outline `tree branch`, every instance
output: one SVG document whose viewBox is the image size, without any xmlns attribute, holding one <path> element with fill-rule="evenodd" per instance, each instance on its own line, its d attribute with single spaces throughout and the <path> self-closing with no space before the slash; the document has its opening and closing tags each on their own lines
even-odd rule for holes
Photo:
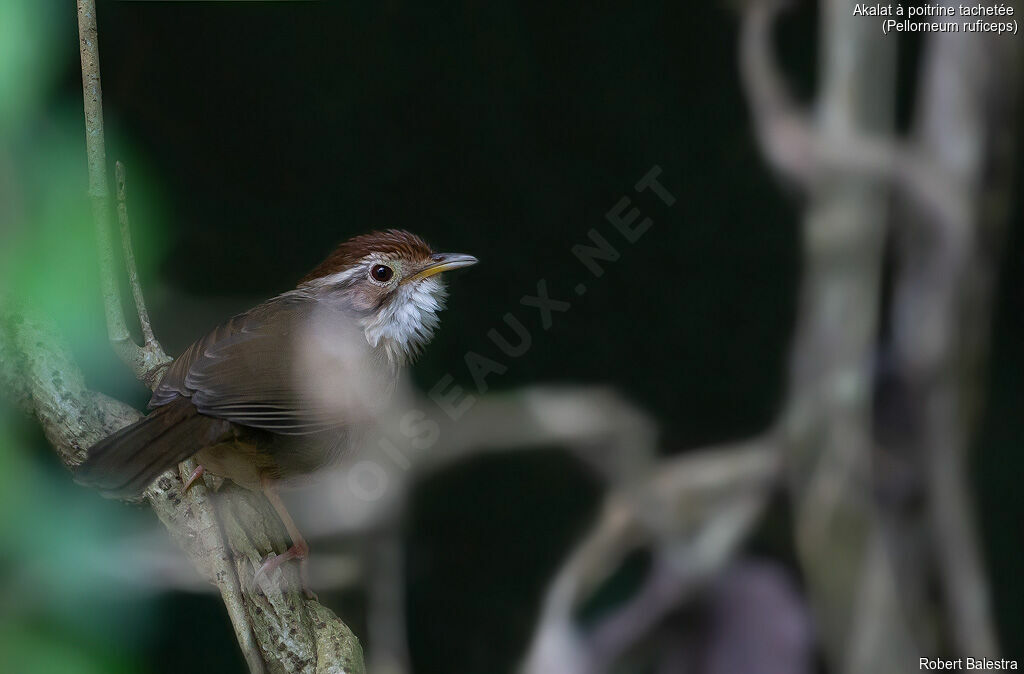
<svg viewBox="0 0 1024 674">
<path fill-rule="evenodd" d="M 183 494 L 180 476 L 169 470 L 147 489 L 143 495 L 200 572 L 218 587 L 251 672 L 264 672 L 264 660 L 271 671 L 332 672 L 363 672 L 361 647 L 351 631 L 327 609 L 291 590 L 284 592 L 277 586 L 265 585 L 262 597 L 253 592 L 252 575 L 269 550 L 285 550 L 287 537 L 262 496 L 231 487 L 216 501 L 226 530 L 222 533 L 215 506 L 202 484 Z M 99 248 L 101 282 L 110 341 L 115 351 L 141 381 L 155 389 L 169 360 L 153 333 L 131 247 L 123 165 L 117 164 L 118 208 L 124 256 L 145 345 L 137 346 L 128 332 L 118 287 L 110 232 L 111 214 L 106 169 L 95 0 L 78 0 L 78 9 L 90 192 Z M 4 352 L 33 364 L 39 358 L 59 360 L 59 370 L 75 384 L 72 391 L 29 387 L 33 407 L 51 441 L 69 466 L 81 462 L 85 447 L 139 418 L 114 401 L 98 399 L 81 384 L 81 376 L 71 359 L 51 341 L 41 338 L 36 342 L 16 341 Z M 47 414 L 52 404 L 75 405 L 79 399 L 94 402 L 87 406 L 90 424 L 68 427 L 67 419 Z M 294 569 L 283 570 L 289 588 L 299 588 Z M 28 366 L 21 371 L 29 375 L 36 369 Z"/>
<path fill-rule="evenodd" d="M 714 448 L 658 463 L 644 480 L 618 488 L 609 495 L 598 521 L 561 569 L 546 594 L 540 619 L 521 670 L 525 674 L 586 674 L 610 668 L 626 648 L 637 641 L 672 609 L 689 597 L 725 567 L 762 510 L 778 472 L 777 449 L 768 438 L 732 447 Z M 616 572 L 629 554 L 645 549 L 650 551 L 653 559 L 640 588 L 626 601 L 584 628 L 578 619 L 579 610 Z"/>
<path fill-rule="evenodd" d="M 116 267 L 110 229 L 111 221 L 110 194 L 107 180 L 98 40 L 95 0 L 78 0 L 78 15 L 89 181 L 89 192 L 96 231 L 100 261 L 100 278 L 110 342 L 118 356 L 133 372 L 139 380 L 152 387 L 169 359 L 161 349 L 139 347 L 132 339 L 127 327 L 115 272 Z"/>
<path fill-rule="evenodd" d="M 935 165 L 928 155 L 888 134 L 848 127 L 841 133 L 822 134 L 810 111 L 802 109 L 790 96 L 775 60 L 771 37 L 772 27 L 779 14 L 789 4 L 783 0 L 746 0 L 742 9 L 739 64 L 742 85 L 750 108 L 757 140 L 766 160 L 778 175 L 809 192 L 825 180 L 838 176 L 884 179 L 904 191 L 909 197 L 950 218 L 963 217 L 963 192 L 961 184 L 941 165 Z"/>
<path fill-rule="evenodd" d="M 116 164 L 116 177 L 118 212 L 123 255 L 135 306 L 137 311 L 144 342 L 143 348 L 152 351 L 157 359 L 169 363 L 171 359 L 165 354 L 161 346 L 155 338 L 138 274 L 131 236 L 130 221 L 128 216 L 125 167 L 119 160 Z M 157 379 L 162 375 L 162 371 L 156 374 Z"/>
<path fill-rule="evenodd" d="M 903 672 L 919 650 L 912 637 L 899 593 L 867 592 L 869 588 L 896 588 L 898 583 L 872 486 L 872 399 L 888 194 L 884 176 L 842 174 L 814 184 L 803 220 L 804 271 L 796 332 L 791 350 L 790 398 L 781 425 L 790 495 L 793 502 L 797 548 L 820 629 L 826 656 L 834 671 Z M 829 0 L 821 6 L 820 55 L 821 82 L 814 132 L 827 144 L 866 134 L 886 135 L 892 132 L 895 42 L 884 38 L 873 23 L 851 16 L 848 2 Z"/>
<path fill-rule="evenodd" d="M 951 210 L 931 203 L 908 204 L 901 212 L 906 225 L 897 250 L 900 265 L 894 279 L 891 346 L 893 375 L 898 379 L 909 424 L 892 449 L 920 460 L 927 493 L 932 548 L 925 554 L 935 561 L 945 601 L 947 626 L 960 656 L 982 653 L 997 658 L 998 643 L 969 482 L 968 451 L 982 397 L 994 288 L 1011 190 L 1012 159 L 1019 122 L 1020 48 L 1016 41 L 998 41 L 983 33 L 951 36 L 931 35 L 925 44 L 913 132 L 918 152 L 957 180 L 959 207 Z"/>
<path fill-rule="evenodd" d="M 280 585 L 264 585 L 265 596 L 254 590 L 251 578 L 269 550 L 282 551 L 288 547 L 286 532 L 262 496 L 230 485 L 213 499 L 201 485 L 183 494 L 181 478 L 171 470 L 146 489 L 145 499 L 200 573 L 217 586 L 225 602 L 251 671 L 264 672 L 264 658 L 269 672 L 363 672 L 361 647 L 346 625 L 324 607 L 301 596 L 296 569 L 284 568 Z M 86 388 L 82 375 L 67 349 L 44 322 L 29 316 L 8 299 L 0 304 L 0 381 L 21 392 L 21 407 L 35 415 L 48 439 L 68 468 L 82 462 L 88 446 L 142 417 L 134 408 Z M 224 523 L 222 533 L 217 514 Z"/>
</svg>

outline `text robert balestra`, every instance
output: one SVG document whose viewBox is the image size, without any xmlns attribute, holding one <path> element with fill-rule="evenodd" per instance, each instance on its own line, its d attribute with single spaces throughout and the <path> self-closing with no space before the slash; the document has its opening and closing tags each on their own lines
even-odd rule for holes
<svg viewBox="0 0 1024 674">
<path fill-rule="evenodd" d="M 971 670 L 975 671 L 1006 670 L 1018 670 L 1018 664 L 1016 660 L 1002 659 L 976 658 L 971 657 L 952 659 L 927 658 L 921 657 L 919 661 L 919 669 L 925 671 Z"/>
</svg>

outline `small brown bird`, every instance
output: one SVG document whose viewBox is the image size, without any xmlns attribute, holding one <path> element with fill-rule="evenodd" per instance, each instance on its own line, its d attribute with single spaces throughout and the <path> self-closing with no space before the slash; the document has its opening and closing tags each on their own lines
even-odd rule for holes
<svg viewBox="0 0 1024 674">
<path fill-rule="evenodd" d="M 227 321 L 193 344 L 172 363 L 148 404 L 153 413 L 94 445 L 76 473 L 76 482 L 98 488 L 109 497 L 136 497 L 162 472 L 195 454 L 199 466 L 185 485 L 186 490 L 205 470 L 266 494 L 287 528 L 293 544 L 286 553 L 267 559 L 257 577 L 289 559 L 305 560 L 309 549 L 277 494 L 277 486 L 336 462 L 358 443 L 365 427 L 385 404 L 396 385 L 401 367 L 412 360 L 433 335 L 446 294 L 439 273 L 477 263 L 477 258 L 462 254 L 436 253 L 420 238 L 406 231 L 390 230 L 358 236 L 344 243 L 291 290 Z"/>
</svg>

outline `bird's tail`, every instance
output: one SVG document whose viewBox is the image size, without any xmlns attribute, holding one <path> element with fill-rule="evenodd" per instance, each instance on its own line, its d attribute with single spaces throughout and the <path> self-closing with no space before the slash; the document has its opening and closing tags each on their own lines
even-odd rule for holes
<svg viewBox="0 0 1024 674">
<path fill-rule="evenodd" d="M 205 447 L 213 445 L 230 431 L 230 424 L 226 421 L 201 415 L 189 400 L 179 399 L 160 407 L 141 420 L 100 441 L 89 449 L 87 458 L 75 471 L 75 482 L 98 489 L 106 496 L 114 498 L 131 498 L 137 496 L 161 473 Z"/>
</svg>

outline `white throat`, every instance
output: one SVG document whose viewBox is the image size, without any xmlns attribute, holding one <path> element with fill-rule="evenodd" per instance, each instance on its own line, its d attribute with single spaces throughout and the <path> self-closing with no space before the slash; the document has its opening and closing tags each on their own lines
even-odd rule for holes
<svg viewBox="0 0 1024 674">
<path fill-rule="evenodd" d="M 375 349 L 382 349 L 388 360 L 395 365 L 403 365 L 411 361 L 430 340 L 439 323 L 437 314 L 444 306 L 446 291 L 442 282 L 436 277 L 428 277 L 399 286 L 391 300 L 378 312 L 360 319 L 368 344 Z"/>
</svg>

